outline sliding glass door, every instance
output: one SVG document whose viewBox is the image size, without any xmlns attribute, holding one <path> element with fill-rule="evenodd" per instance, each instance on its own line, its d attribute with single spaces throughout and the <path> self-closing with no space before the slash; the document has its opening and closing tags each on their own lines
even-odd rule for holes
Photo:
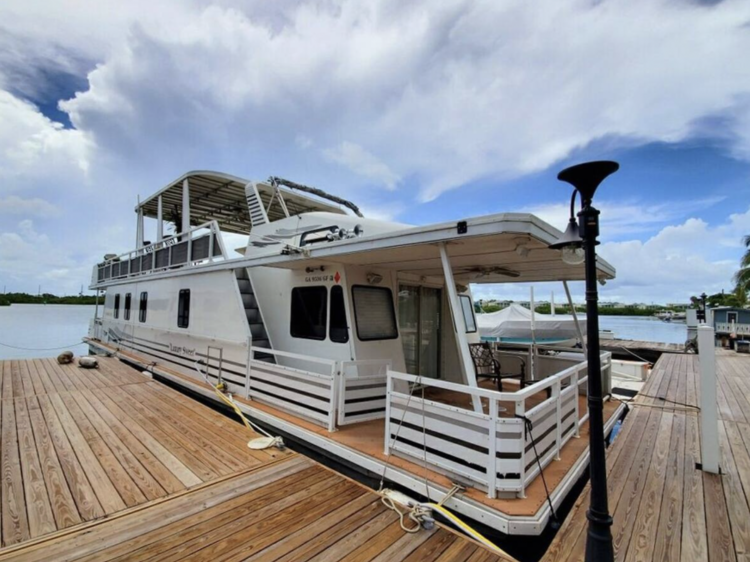
<svg viewBox="0 0 750 562">
<path fill-rule="evenodd" d="M 399 325 L 404 351 L 407 373 L 434 378 L 440 378 L 441 305 L 443 292 L 439 289 L 406 285 L 399 285 Z"/>
</svg>

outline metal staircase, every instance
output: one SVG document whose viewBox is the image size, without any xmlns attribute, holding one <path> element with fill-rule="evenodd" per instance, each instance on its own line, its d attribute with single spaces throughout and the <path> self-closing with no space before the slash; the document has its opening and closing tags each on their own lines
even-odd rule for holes
<svg viewBox="0 0 750 562">
<path fill-rule="evenodd" d="M 235 275 L 237 280 L 237 284 L 243 304 L 248 325 L 251 333 L 252 343 L 253 347 L 272 348 L 263 320 L 262 316 L 252 284 L 245 268 L 240 268 L 235 270 Z M 276 363 L 273 354 L 255 353 L 256 360 L 272 363 Z"/>
</svg>

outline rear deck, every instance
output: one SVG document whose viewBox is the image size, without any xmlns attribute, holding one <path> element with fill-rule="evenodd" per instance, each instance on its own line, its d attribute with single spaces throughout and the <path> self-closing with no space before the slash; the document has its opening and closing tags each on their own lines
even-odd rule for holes
<svg viewBox="0 0 750 562">
<path fill-rule="evenodd" d="M 661 357 L 624 423 L 620 434 L 609 451 L 607 457 L 610 510 L 614 520 L 612 531 L 617 560 L 733 561 L 750 559 L 750 358 L 717 349 L 719 429 L 722 475 L 707 474 L 695 468 L 700 460 L 700 435 L 697 405 L 699 401 L 699 365 L 697 356 L 668 354 Z M 543 560 L 547 562 L 570 562 L 583 560 L 586 536 L 586 513 L 590 491 L 588 486 L 560 530 Z M 659 397 L 692 406 L 688 407 L 653 398 Z"/>
<path fill-rule="evenodd" d="M 2 499 L 0 560 L 338 560 L 502 560 L 476 544 L 442 527 L 412 535 L 402 532 L 396 514 L 386 509 L 375 493 L 289 450 L 253 451 L 247 448 L 248 432 L 243 426 L 111 358 L 100 358 L 100 370 L 89 370 L 48 359 L 0 362 Z"/>
</svg>

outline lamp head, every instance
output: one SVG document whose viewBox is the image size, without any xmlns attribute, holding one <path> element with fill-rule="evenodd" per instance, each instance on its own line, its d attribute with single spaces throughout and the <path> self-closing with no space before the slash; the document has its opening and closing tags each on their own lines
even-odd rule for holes
<svg viewBox="0 0 750 562">
<path fill-rule="evenodd" d="M 557 241 L 549 245 L 549 249 L 558 249 L 562 250 L 562 258 L 564 262 L 570 265 L 580 265 L 585 259 L 585 253 L 582 244 L 583 242 L 580 236 L 577 222 L 575 218 L 571 218 L 565 232 Z"/>
<path fill-rule="evenodd" d="M 591 201 L 597 188 L 604 179 L 619 169 L 619 163 L 612 161 L 593 161 L 571 166 L 561 171 L 557 176 L 559 180 L 569 183 L 575 187 L 585 201 Z"/>
</svg>

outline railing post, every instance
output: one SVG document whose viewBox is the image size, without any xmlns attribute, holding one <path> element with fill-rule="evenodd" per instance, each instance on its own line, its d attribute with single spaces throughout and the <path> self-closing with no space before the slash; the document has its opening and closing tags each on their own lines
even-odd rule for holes
<svg viewBox="0 0 750 562">
<path fill-rule="evenodd" d="M 247 366 L 246 370 L 245 391 L 245 398 L 250 400 L 250 387 L 252 367 L 252 361 L 254 356 L 254 352 L 252 350 L 252 338 L 248 336 L 247 343 Z"/>
<path fill-rule="evenodd" d="M 488 448 L 487 477 L 488 487 L 488 498 L 495 499 L 497 495 L 497 457 L 496 453 L 497 445 L 497 433 L 498 403 L 496 399 L 492 398 L 488 400 L 489 404 L 489 424 L 488 439 L 489 437 Z"/>
<path fill-rule="evenodd" d="M 700 415 L 701 437 L 700 444 L 702 471 L 719 474 L 719 452 L 718 423 L 716 389 L 717 383 L 716 376 L 715 339 L 713 327 L 702 325 L 697 328 L 698 332 L 698 340 L 700 371 L 701 376 L 700 385 Z"/>
<path fill-rule="evenodd" d="M 337 393 L 338 386 L 337 382 L 339 371 L 338 366 L 338 362 L 334 362 L 331 367 L 330 391 L 329 400 L 328 431 L 332 432 L 336 430 L 336 423 L 337 405 L 338 391 Z"/>
<path fill-rule="evenodd" d="M 519 466 L 520 486 L 520 490 L 518 494 L 520 498 L 526 498 L 525 489 L 526 457 L 526 441 L 527 427 L 525 419 L 520 419 L 522 430 L 521 435 L 520 468 Z M 515 415 L 521 418 L 525 418 L 525 400 L 520 400 L 515 402 Z"/>
<path fill-rule="evenodd" d="M 385 432 L 384 439 L 384 453 L 387 457 L 390 453 L 390 417 L 392 386 L 392 378 L 390 375 L 390 368 L 386 372 L 386 407 L 384 428 Z"/>
<path fill-rule="evenodd" d="M 579 422 L 581 418 L 581 414 L 578 408 L 579 404 L 578 401 L 578 397 L 581 390 L 578 381 L 578 375 L 581 371 L 577 368 L 573 374 L 573 384 L 575 384 L 575 392 L 573 395 L 573 405 L 574 409 L 573 414 L 575 417 L 575 422 L 573 425 L 575 428 L 575 436 L 580 438 L 581 434 L 581 426 Z"/>
<path fill-rule="evenodd" d="M 552 388 L 552 393 L 555 398 L 556 418 L 556 449 L 555 460 L 560 460 L 560 453 L 562 442 L 562 414 L 561 391 L 561 380 L 557 380 Z"/>
</svg>

